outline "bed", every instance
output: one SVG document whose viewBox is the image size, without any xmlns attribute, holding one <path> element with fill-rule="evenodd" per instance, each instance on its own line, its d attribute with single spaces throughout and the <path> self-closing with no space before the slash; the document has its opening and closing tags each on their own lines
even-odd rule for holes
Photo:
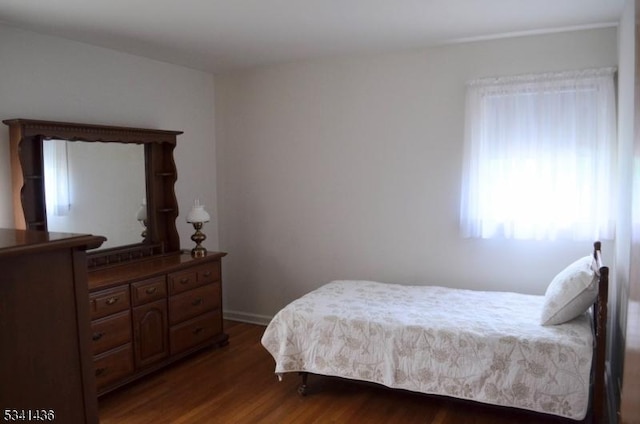
<svg viewBox="0 0 640 424">
<path fill-rule="evenodd" d="M 377 383 L 388 387 L 522 409 L 577 420 L 589 419 L 596 423 L 602 414 L 605 395 L 604 380 L 605 323 L 607 310 L 608 268 L 601 265 L 600 242 L 596 242 L 592 253 L 572 263 L 553 279 L 544 296 L 454 289 L 435 286 L 415 286 L 365 281 L 333 281 L 293 301 L 274 316 L 262 336 L 262 344 L 275 360 L 275 372 L 280 378 L 287 373 L 300 373 L 303 379 L 298 392 L 305 395 L 308 373 Z"/>
</svg>

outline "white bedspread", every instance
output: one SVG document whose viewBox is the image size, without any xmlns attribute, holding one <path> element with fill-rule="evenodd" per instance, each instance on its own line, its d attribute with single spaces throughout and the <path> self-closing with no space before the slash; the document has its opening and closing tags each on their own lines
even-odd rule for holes
<svg viewBox="0 0 640 424">
<path fill-rule="evenodd" d="M 542 412 L 579 420 L 585 418 L 589 400 L 589 382 L 593 340 L 590 315 L 586 314 L 568 323 L 557 326 L 542 326 L 538 323 L 544 297 L 511 293 L 460 290 L 431 286 L 408 286 L 367 281 L 334 281 L 289 304 L 274 317 L 262 337 L 262 343 L 276 361 L 275 373 L 303 371 L 379 383 L 389 387 L 466 399 Z"/>
</svg>

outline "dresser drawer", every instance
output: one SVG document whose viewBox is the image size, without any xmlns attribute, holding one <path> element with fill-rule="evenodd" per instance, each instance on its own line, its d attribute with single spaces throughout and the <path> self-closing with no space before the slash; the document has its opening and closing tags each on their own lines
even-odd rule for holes
<svg viewBox="0 0 640 424">
<path fill-rule="evenodd" d="M 220 280 L 220 261 L 216 261 L 193 267 L 188 270 L 168 274 L 169 294 L 173 295 L 196 287 L 215 282 Z"/>
<path fill-rule="evenodd" d="M 198 286 L 197 277 L 197 272 L 194 269 L 168 274 L 168 280 L 169 292 L 171 295 L 185 291 L 194 288 Z"/>
<path fill-rule="evenodd" d="M 112 383 L 114 383 L 132 373 L 134 368 L 131 343 L 94 357 L 94 367 L 97 387 L 98 391 Z"/>
<path fill-rule="evenodd" d="M 189 349 L 207 341 L 222 332 L 222 319 L 220 311 L 208 313 L 170 328 L 170 352 L 172 355 Z"/>
<path fill-rule="evenodd" d="M 211 262 L 205 265 L 200 266 L 196 268 L 198 281 L 199 283 L 204 284 L 221 281 L 221 272 L 220 261 L 214 261 L 216 262 Z"/>
<path fill-rule="evenodd" d="M 101 353 L 121 345 L 131 342 L 132 335 L 131 324 L 131 318 L 130 311 L 127 310 L 122 312 L 92 321 L 91 325 L 92 343 L 92 351 L 94 355 Z"/>
<path fill-rule="evenodd" d="M 125 285 L 89 294 L 90 296 L 90 313 L 91 319 L 99 318 L 128 309 L 130 308 L 129 285 Z"/>
<path fill-rule="evenodd" d="M 169 323 L 173 325 L 186 320 L 192 318 L 205 312 L 214 310 L 220 308 L 220 283 L 215 283 L 206 285 L 172 297 L 169 300 Z"/>
<path fill-rule="evenodd" d="M 167 290 L 166 289 L 166 285 L 165 276 L 153 278 L 136 282 L 131 285 L 131 292 L 132 302 L 134 306 L 140 305 L 166 297 Z"/>
</svg>

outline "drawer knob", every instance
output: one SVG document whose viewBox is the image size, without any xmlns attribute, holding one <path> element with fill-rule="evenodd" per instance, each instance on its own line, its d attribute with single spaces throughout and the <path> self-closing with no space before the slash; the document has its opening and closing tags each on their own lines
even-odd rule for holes
<svg viewBox="0 0 640 424">
<path fill-rule="evenodd" d="M 198 306 L 202 304 L 203 303 L 203 299 L 202 298 L 198 298 L 191 302 L 192 306 Z"/>
<path fill-rule="evenodd" d="M 150 288 L 146 288 L 145 292 L 150 295 L 155 293 L 157 289 L 157 287 L 148 287 Z"/>
<path fill-rule="evenodd" d="M 200 333 L 205 329 L 201 327 L 198 327 L 193 330 L 193 334 L 196 335 Z"/>
<path fill-rule="evenodd" d="M 213 274 L 209 271 L 205 271 L 203 274 L 203 276 L 207 278 L 211 276 Z"/>
<path fill-rule="evenodd" d="M 96 332 L 98 333 L 93 333 L 92 338 L 93 341 L 97 341 L 101 339 L 104 335 L 104 333 L 100 332 Z"/>
<path fill-rule="evenodd" d="M 107 305 L 112 305 L 116 303 L 119 299 L 120 298 L 116 296 L 107 299 L 106 302 Z"/>
<path fill-rule="evenodd" d="M 102 375 L 106 372 L 107 368 L 97 368 L 95 371 L 95 376 L 97 377 Z"/>
<path fill-rule="evenodd" d="M 189 282 L 189 278 L 183 278 L 179 280 L 180 284 L 187 284 Z"/>
</svg>

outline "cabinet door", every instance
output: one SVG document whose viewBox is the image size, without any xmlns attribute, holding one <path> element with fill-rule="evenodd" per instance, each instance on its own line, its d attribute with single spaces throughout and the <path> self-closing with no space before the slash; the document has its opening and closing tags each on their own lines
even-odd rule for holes
<svg viewBox="0 0 640 424">
<path fill-rule="evenodd" d="M 168 329 L 167 322 L 167 306 L 166 299 L 162 299 L 133 309 L 134 352 L 135 364 L 137 368 L 143 367 L 154 363 L 168 356 L 169 351 L 167 333 Z"/>
</svg>

